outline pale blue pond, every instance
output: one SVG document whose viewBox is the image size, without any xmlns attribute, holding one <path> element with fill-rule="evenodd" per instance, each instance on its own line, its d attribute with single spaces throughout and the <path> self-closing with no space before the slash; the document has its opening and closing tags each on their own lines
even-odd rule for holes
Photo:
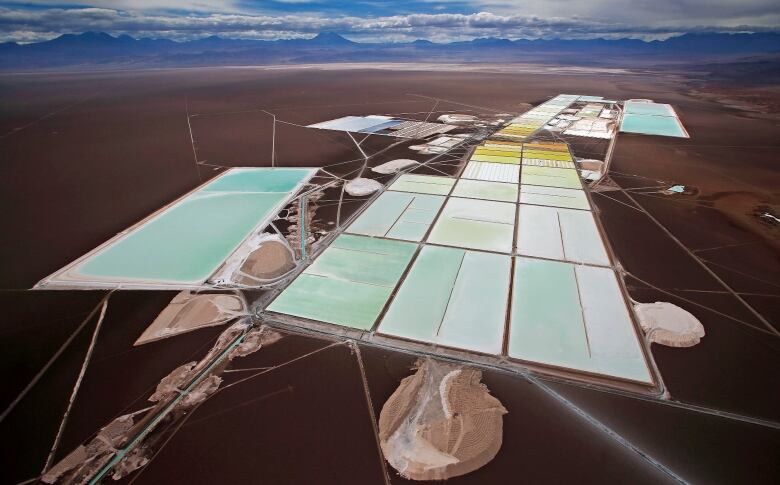
<svg viewBox="0 0 780 485">
<path fill-rule="evenodd" d="M 629 101 L 625 103 L 625 108 L 624 110 L 625 114 L 645 115 L 666 116 L 677 116 L 674 110 L 669 104 L 664 104 L 641 102 L 631 102 Z"/>
<path fill-rule="evenodd" d="M 625 114 L 623 118 L 620 131 L 622 132 L 687 138 L 688 136 L 676 116 L 661 116 L 647 115 Z"/>
</svg>

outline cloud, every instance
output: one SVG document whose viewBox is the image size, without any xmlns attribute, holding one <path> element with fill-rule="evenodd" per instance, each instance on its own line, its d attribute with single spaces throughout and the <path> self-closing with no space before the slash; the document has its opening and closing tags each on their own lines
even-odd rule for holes
<svg viewBox="0 0 780 485">
<path fill-rule="evenodd" d="M 63 33 L 78 33 L 90 30 L 137 36 L 162 37 L 183 40 L 217 34 L 227 37 L 264 39 L 305 37 L 324 31 L 336 31 L 353 39 L 365 41 L 382 40 L 405 41 L 423 38 L 439 41 L 465 40 L 480 37 L 527 38 L 584 38 L 607 37 L 661 38 L 684 32 L 719 31 L 759 31 L 778 30 L 780 13 L 765 13 L 758 0 L 742 17 L 728 17 L 729 21 L 692 23 L 693 17 L 687 18 L 688 22 L 671 22 L 637 23 L 616 20 L 606 16 L 597 19 L 574 16 L 541 15 L 526 13 L 496 13 L 485 11 L 470 13 L 419 13 L 404 15 L 375 16 L 334 15 L 311 12 L 288 14 L 253 14 L 238 12 L 180 12 L 120 9 L 100 7 L 72 8 L 14 8 L 0 7 L 0 29 L 3 39 L 25 42 L 47 39 Z M 760 22 L 749 23 L 752 11 L 761 12 Z M 160 5 L 172 3 L 164 0 L 149 0 L 146 5 Z M 580 4 L 570 0 L 550 0 L 558 4 Z M 680 3 L 699 4 L 700 0 L 684 0 Z M 607 0 L 593 0 L 601 4 Z M 655 0 L 661 4 L 668 0 Z M 645 0 L 636 0 L 641 5 Z M 200 5 L 204 2 L 189 2 Z M 749 4 L 754 0 L 743 0 Z"/>
<path fill-rule="evenodd" d="M 33 6 L 38 5 L 48 7 L 60 5 L 64 8 L 75 5 L 87 6 L 95 8 L 128 11 L 168 11 L 191 12 L 238 12 L 242 10 L 239 3 L 235 0 L 88 0 L 59 2 L 55 0 L 10 0 L 12 1 L 0 2 L 10 6 L 16 5 L 23 6 Z"/>
</svg>

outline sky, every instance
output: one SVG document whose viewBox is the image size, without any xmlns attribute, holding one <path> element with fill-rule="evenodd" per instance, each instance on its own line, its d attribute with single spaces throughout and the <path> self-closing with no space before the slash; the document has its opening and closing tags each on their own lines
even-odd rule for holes
<svg viewBox="0 0 780 485">
<path fill-rule="evenodd" d="M 0 0 L 0 41 L 33 42 L 51 39 L 65 33 L 100 31 L 115 35 L 127 34 L 137 38 L 144 37 L 188 40 L 214 35 L 230 38 L 254 39 L 307 38 L 321 32 L 335 32 L 358 42 L 382 41 L 405 42 L 420 39 L 443 42 L 489 37 L 510 38 L 620 38 L 661 39 L 687 32 L 749 32 L 780 31 L 780 1 L 776 0 L 362 0 L 345 1 L 313 0 L 75 0 L 68 2 L 45 0 L 21 2 Z"/>
</svg>

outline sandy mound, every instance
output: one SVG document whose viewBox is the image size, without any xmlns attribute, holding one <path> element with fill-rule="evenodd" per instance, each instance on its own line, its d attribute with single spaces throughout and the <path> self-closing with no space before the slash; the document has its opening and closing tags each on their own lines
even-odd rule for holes
<svg viewBox="0 0 780 485">
<path fill-rule="evenodd" d="M 236 282 L 249 285 L 257 283 L 257 280 L 271 280 L 283 275 L 293 269 L 295 266 L 293 255 L 288 247 L 281 242 L 274 240 L 267 240 L 249 254 L 241 266 L 238 274 L 234 276 Z"/>
<path fill-rule="evenodd" d="M 404 379 L 382 409 L 379 420 L 379 436 L 383 453 L 388 462 L 405 478 L 416 480 L 441 480 L 465 474 L 484 466 L 496 456 L 502 444 L 502 434 L 503 416 L 507 411 L 496 398 L 490 395 L 486 386 L 480 383 L 481 371 L 426 359 L 418 363 L 418 369 L 415 374 Z"/>
<path fill-rule="evenodd" d="M 285 275 L 295 267 L 295 255 L 287 240 L 278 234 L 274 234 L 262 232 L 252 235 L 237 249 L 230 256 L 210 279 L 209 281 L 216 286 L 231 286 L 242 285 L 252 287 L 257 287 L 276 280 Z"/>
<path fill-rule="evenodd" d="M 441 122 L 446 124 L 463 125 L 468 125 L 477 122 L 478 120 L 477 116 L 462 114 L 445 114 L 438 117 L 437 120 Z"/>
<path fill-rule="evenodd" d="M 171 336 L 195 330 L 199 328 L 223 324 L 246 313 L 243 302 L 239 297 L 229 294 L 198 294 L 188 291 L 181 291 L 157 317 L 154 321 L 142 334 L 134 344 L 136 346 Z"/>
<path fill-rule="evenodd" d="M 635 303 L 634 307 L 637 317 L 643 330 L 652 342 L 674 347 L 688 347 L 698 344 L 705 333 L 703 326 L 693 315 L 678 306 L 665 302 L 657 302 L 653 303 Z"/>
</svg>

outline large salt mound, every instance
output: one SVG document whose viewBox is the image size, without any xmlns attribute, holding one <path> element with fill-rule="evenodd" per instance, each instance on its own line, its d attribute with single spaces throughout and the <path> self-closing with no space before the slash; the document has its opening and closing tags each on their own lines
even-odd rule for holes
<svg viewBox="0 0 780 485">
<path fill-rule="evenodd" d="M 643 330 L 648 336 L 651 341 L 664 345 L 674 347 L 688 347 L 698 344 L 705 333 L 703 326 L 691 313 L 673 304 L 665 302 L 657 302 L 653 303 L 635 303 L 634 308 L 640 324 Z"/>
<path fill-rule="evenodd" d="M 384 186 L 379 182 L 372 179 L 358 177 L 349 181 L 345 185 L 345 190 L 349 195 L 356 196 L 364 196 L 369 195 L 381 189 Z"/>
<path fill-rule="evenodd" d="M 438 121 L 447 124 L 464 125 L 471 124 L 479 120 L 476 116 L 461 114 L 445 114 L 438 117 Z"/>
<path fill-rule="evenodd" d="M 495 457 L 501 447 L 503 430 L 503 415 L 508 412 L 495 397 L 491 396 L 486 386 L 480 382 L 481 371 L 426 359 L 418 363 L 418 368 L 415 374 L 404 379 L 385 404 L 380 414 L 379 423 L 380 444 L 385 458 L 403 477 L 415 480 L 442 480 L 468 473 L 485 465 Z"/>
<path fill-rule="evenodd" d="M 397 159 L 382 164 L 372 168 L 371 170 L 376 173 L 385 174 L 391 174 L 396 173 L 401 170 L 410 167 L 418 165 L 417 161 L 409 159 Z"/>
</svg>

